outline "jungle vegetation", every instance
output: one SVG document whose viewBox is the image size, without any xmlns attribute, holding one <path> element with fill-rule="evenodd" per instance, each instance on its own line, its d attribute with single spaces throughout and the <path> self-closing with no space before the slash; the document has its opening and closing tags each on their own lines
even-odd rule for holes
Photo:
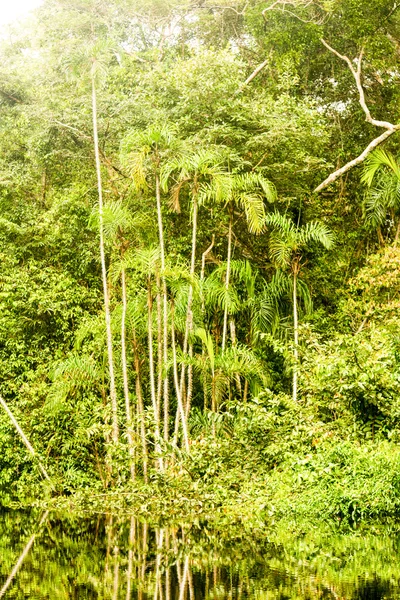
<svg viewBox="0 0 400 600">
<path fill-rule="evenodd" d="M 28 23 L 14 26 L 1 40 L 0 93 L 0 395 L 0 486 L 3 502 L 40 496 L 43 485 L 62 495 L 127 490 L 147 503 L 152 496 L 200 506 L 267 515 L 316 513 L 341 519 L 395 514 L 399 511 L 400 363 L 400 181 L 399 142 L 400 12 L 393 0 L 199 0 L 46 0 Z"/>
</svg>

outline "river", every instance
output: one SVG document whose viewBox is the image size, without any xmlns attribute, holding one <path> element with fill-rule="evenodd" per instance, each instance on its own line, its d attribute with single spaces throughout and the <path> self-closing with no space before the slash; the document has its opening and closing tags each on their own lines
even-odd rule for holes
<svg viewBox="0 0 400 600">
<path fill-rule="evenodd" d="M 94 515 L 78 516 L 43 512 L 2 510 L 0 514 L 0 598 L 43 600 L 74 599 L 115 599 L 168 600 L 237 599 L 278 600 L 322 598 L 330 599 L 377 600 L 400 598 L 400 527 L 396 523 L 354 528 L 325 524 L 322 529 L 282 524 L 273 529 L 267 528 L 256 533 L 226 526 L 221 529 L 212 528 L 207 521 L 154 527 L 132 516 L 112 515 Z"/>
</svg>

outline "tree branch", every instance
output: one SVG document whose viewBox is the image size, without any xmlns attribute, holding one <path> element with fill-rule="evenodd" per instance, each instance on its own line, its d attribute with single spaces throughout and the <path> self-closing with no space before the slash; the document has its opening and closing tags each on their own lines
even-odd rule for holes
<svg viewBox="0 0 400 600">
<path fill-rule="evenodd" d="M 359 103 L 365 114 L 367 122 L 377 127 L 384 127 L 386 131 L 373 140 L 358 157 L 349 162 L 329 175 L 314 191 L 316 194 L 328 186 L 345 173 L 355 166 L 363 162 L 369 153 L 394 133 L 400 129 L 400 124 L 396 125 L 386 121 L 377 120 L 372 117 L 369 109 L 366 103 L 364 91 L 361 80 L 361 68 L 364 49 L 361 50 L 358 60 L 357 69 L 355 69 L 351 60 L 346 56 L 341 54 L 327 43 L 324 39 L 321 39 L 322 44 L 331 52 L 339 58 L 346 62 L 355 80 L 359 96 Z"/>
<path fill-rule="evenodd" d="M 255 69 L 252 73 L 246 80 L 243 85 L 244 86 L 248 85 L 258 74 L 268 63 L 270 61 L 267 59 Z"/>
<path fill-rule="evenodd" d="M 345 61 L 348 65 L 354 77 L 359 95 L 359 102 L 366 116 L 366 121 L 378 127 L 383 127 L 387 129 L 391 129 L 395 127 L 394 125 L 386 121 L 380 121 L 372 118 L 368 107 L 366 103 L 364 90 L 361 81 L 361 70 L 362 60 L 364 53 L 364 49 L 361 50 L 358 60 L 357 70 L 354 69 L 352 62 L 347 56 L 342 55 L 333 48 L 322 38 L 321 41 L 325 47 L 338 57 Z"/>
<path fill-rule="evenodd" d="M 311 23 L 322 24 L 324 18 L 322 17 L 316 21 L 314 19 L 306 20 L 297 15 L 286 8 L 287 5 L 296 8 L 302 7 L 303 8 L 307 8 L 311 5 L 313 5 L 317 8 L 320 8 L 315 2 L 314 0 L 274 0 L 272 4 L 263 9 L 261 14 L 266 22 L 266 13 L 273 10 L 277 7 L 281 7 L 281 11 L 289 14 L 293 16 L 299 20 L 305 23 Z"/>
<path fill-rule="evenodd" d="M 386 131 L 372 141 L 358 157 L 347 163 L 344 166 L 330 174 L 316 189 L 315 187 L 314 193 L 318 193 L 328 186 L 345 173 L 355 166 L 363 162 L 370 152 L 374 149 L 389 137 L 398 130 L 398 127 Z"/>
</svg>

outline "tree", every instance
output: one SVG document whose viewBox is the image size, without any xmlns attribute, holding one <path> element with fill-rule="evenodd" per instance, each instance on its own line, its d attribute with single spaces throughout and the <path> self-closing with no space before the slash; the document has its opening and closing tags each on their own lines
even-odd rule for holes
<svg viewBox="0 0 400 600">
<path fill-rule="evenodd" d="M 388 214 L 389 213 L 395 228 L 394 245 L 396 246 L 400 235 L 400 221 L 399 217 L 400 207 L 400 167 L 393 154 L 380 148 L 379 148 L 366 159 L 361 180 L 367 187 L 367 191 L 364 202 L 364 209 L 367 222 L 378 229 L 378 235 L 380 243 L 383 243 L 381 228 L 384 224 Z"/>
<path fill-rule="evenodd" d="M 159 245 L 160 249 L 162 293 L 163 310 L 162 329 L 158 331 L 158 337 L 162 339 L 162 358 L 159 362 L 159 373 L 164 372 L 163 388 L 164 410 L 164 439 L 167 443 L 169 436 L 169 386 L 167 370 L 168 354 L 168 305 L 167 290 L 165 278 L 166 261 L 166 251 L 164 237 L 164 230 L 161 200 L 161 186 L 160 179 L 162 172 L 162 163 L 164 156 L 178 147 L 179 142 L 176 138 L 176 130 L 167 124 L 150 126 L 144 131 L 132 131 L 123 142 L 122 158 L 124 163 L 128 168 L 133 179 L 134 189 L 138 190 L 147 188 L 147 179 L 153 180 L 156 203 Z M 157 326 L 161 328 L 161 321 Z M 160 418 L 158 414 L 157 421 Z"/>
<path fill-rule="evenodd" d="M 273 202 L 276 197 L 276 191 L 274 185 L 259 173 L 228 173 L 214 180 L 206 186 L 206 192 L 209 201 L 213 199 L 218 203 L 223 203 L 229 207 L 229 222 L 227 240 L 227 255 L 225 279 L 225 288 L 227 293 L 229 288 L 232 256 L 233 212 L 235 206 L 244 210 L 250 233 L 258 234 L 263 230 L 265 217 L 264 198 L 269 202 Z M 228 311 L 228 304 L 225 302 L 224 311 L 222 339 L 221 350 L 225 350 L 227 335 Z"/>
<path fill-rule="evenodd" d="M 299 275 L 302 265 L 302 252 L 310 251 L 310 247 L 313 242 L 319 243 L 326 249 L 332 248 L 334 243 L 334 235 L 325 224 L 318 222 L 312 222 L 300 227 L 287 217 L 278 213 L 271 213 L 266 216 L 265 222 L 272 230 L 269 241 L 269 250 L 271 259 L 278 268 L 290 271 L 292 279 L 293 291 L 292 299 L 293 303 L 293 330 L 294 340 L 293 356 L 294 360 L 293 373 L 293 400 L 297 402 L 298 372 L 299 367 L 298 344 L 298 308 L 297 304 L 298 296 L 297 288 Z"/>
</svg>

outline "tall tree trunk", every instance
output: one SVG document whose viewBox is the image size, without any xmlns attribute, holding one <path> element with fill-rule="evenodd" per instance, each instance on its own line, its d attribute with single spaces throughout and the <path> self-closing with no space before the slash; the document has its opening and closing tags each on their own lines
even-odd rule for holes
<svg viewBox="0 0 400 600">
<path fill-rule="evenodd" d="M 294 333 L 294 347 L 293 356 L 294 360 L 293 371 L 293 401 L 297 402 L 297 394 L 298 372 L 298 322 L 297 299 L 297 283 L 298 267 L 296 264 L 293 271 L 293 311 Z"/>
<path fill-rule="evenodd" d="M 113 346 L 109 300 L 109 295 L 107 279 L 107 274 L 105 257 L 104 238 L 103 209 L 103 196 L 99 147 L 97 120 L 97 107 L 96 88 L 94 75 L 92 74 L 91 82 L 92 84 L 92 102 L 93 134 L 94 146 L 98 194 L 99 219 L 100 253 L 102 276 L 107 341 L 107 348 L 110 384 L 110 396 L 112 408 L 112 439 L 116 444 L 119 439 L 118 412 L 117 399 L 114 370 Z"/>
<path fill-rule="evenodd" d="M 161 199 L 160 184 L 158 172 L 156 172 L 155 180 L 156 186 L 157 215 L 158 221 L 159 238 L 161 261 L 162 277 L 161 275 L 162 285 L 163 311 L 163 339 L 162 343 L 163 353 L 163 365 L 162 365 L 164 373 L 163 386 L 164 414 L 164 440 L 168 442 L 169 436 L 169 382 L 166 367 L 168 360 L 168 304 L 167 289 L 165 275 L 165 249 L 161 203 Z"/>
<path fill-rule="evenodd" d="M 188 294 L 188 298 L 186 320 L 183 347 L 183 353 L 186 354 L 188 349 L 188 344 L 189 336 L 193 330 L 193 316 L 192 312 L 193 294 L 193 287 L 192 282 L 190 282 Z M 191 258 L 190 275 L 193 279 L 195 272 L 196 245 L 197 243 L 197 222 L 198 208 L 197 197 L 195 193 L 193 200 L 192 229 L 192 247 Z M 183 399 L 185 382 L 185 365 L 183 364 L 181 368 L 180 391 L 180 397 Z M 175 423 L 175 431 L 179 425 L 180 412 L 178 408 Z M 188 370 L 188 379 L 190 384 L 192 377 L 192 365 L 189 365 Z"/>
<path fill-rule="evenodd" d="M 398 242 L 400 235 L 400 220 L 399 218 L 397 225 L 396 232 L 394 240 L 394 247 L 397 247 Z"/>
<path fill-rule="evenodd" d="M 225 285 L 226 295 L 228 295 L 229 286 L 230 278 L 231 260 L 232 248 L 232 236 L 233 216 L 233 212 L 231 208 L 230 213 L 228 236 L 228 241 L 227 264 L 225 280 Z M 228 312 L 227 304 L 225 301 L 224 316 L 223 324 L 222 343 L 221 348 L 223 352 L 225 350 L 227 334 Z"/>
<path fill-rule="evenodd" d="M 187 422 L 182 399 L 180 386 L 179 381 L 177 363 L 176 351 L 175 338 L 174 315 L 174 308 L 172 305 L 171 316 L 171 336 L 173 359 L 173 366 L 174 380 L 178 406 L 177 409 L 179 415 L 182 423 L 182 428 L 184 440 L 185 448 L 186 451 L 189 452 L 189 443 L 187 427 Z M 176 445 L 177 441 L 177 437 L 178 431 L 176 427 L 174 438 L 174 444 Z"/>
<path fill-rule="evenodd" d="M 162 379 L 163 369 L 163 351 L 162 328 L 163 330 L 162 321 L 162 317 L 161 298 L 160 291 L 161 287 L 160 276 L 157 269 L 156 276 L 156 282 L 157 292 L 156 296 L 157 318 L 157 396 L 157 409 L 161 421 L 161 405 L 162 387 L 163 383 Z"/>
<path fill-rule="evenodd" d="M 186 418 L 188 418 L 190 412 L 192 395 L 193 389 L 193 371 L 191 363 L 188 368 L 188 378 L 187 395 L 186 399 L 185 410 Z M 193 345 L 191 342 L 189 345 L 189 358 L 192 359 L 193 357 Z"/>
<path fill-rule="evenodd" d="M 215 239 L 214 233 L 213 235 L 211 243 L 207 249 L 203 252 L 202 256 L 200 277 L 200 281 L 203 282 L 205 277 L 205 263 L 207 255 L 210 253 L 214 245 Z M 207 374 L 204 370 L 203 379 L 203 406 L 205 412 L 208 407 L 207 379 Z M 205 303 L 203 293 L 201 293 L 201 307 L 203 319 L 205 312 Z M 202 344 L 202 355 L 204 358 L 205 352 L 204 347 Z"/>
<path fill-rule="evenodd" d="M 133 439 L 132 424 L 132 417 L 130 401 L 126 349 L 126 326 L 127 302 L 126 279 L 126 274 L 124 266 L 122 266 L 121 275 L 122 299 L 121 337 L 121 356 L 122 364 L 123 384 L 125 401 L 126 421 L 127 434 L 129 454 L 130 454 L 130 469 L 132 481 L 135 481 L 135 451 Z"/>
<path fill-rule="evenodd" d="M 157 408 L 157 403 L 155 381 L 155 379 L 153 349 L 153 337 L 152 314 L 152 307 L 153 303 L 151 285 L 151 277 L 149 274 L 148 279 L 148 342 L 149 364 L 150 391 L 154 417 L 154 426 L 155 450 L 158 455 L 157 462 L 161 472 L 163 469 L 163 463 L 161 455 L 160 438 L 159 414 Z"/>
<path fill-rule="evenodd" d="M 136 334 L 133 330 L 133 342 L 134 360 L 136 375 L 136 380 L 135 384 L 137 403 L 137 419 L 139 427 L 142 450 L 143 471 L 145 483 L 148 483 L 148 457 L 146 437 L 144 414 L 143 396 L 142 392 L 140 372 L 141 373 Z"/>
</svg>

